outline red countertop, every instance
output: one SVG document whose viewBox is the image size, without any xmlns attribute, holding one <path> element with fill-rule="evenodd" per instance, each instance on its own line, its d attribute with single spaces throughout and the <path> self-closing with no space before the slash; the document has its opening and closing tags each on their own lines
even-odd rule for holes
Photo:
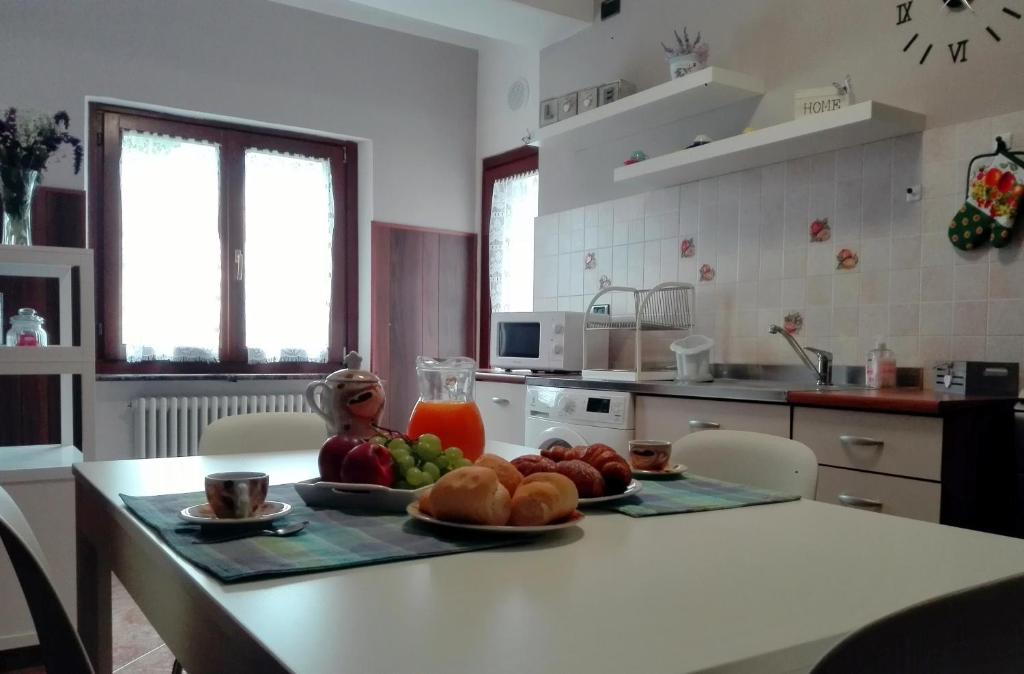
<svg viewBox="0 0 1024 674">
<path fill-rule="evenodd" d="M 870 411 L 939 415 L 994 405 L 1013 405 L 1017 398 L 1004 397 L 965 396 L 915 388 L 890 388 L 873 390 L 815 391 L 793 391 L 788 394 L 788 401 L 791 405 L 850 409 Z"/>
</svg>

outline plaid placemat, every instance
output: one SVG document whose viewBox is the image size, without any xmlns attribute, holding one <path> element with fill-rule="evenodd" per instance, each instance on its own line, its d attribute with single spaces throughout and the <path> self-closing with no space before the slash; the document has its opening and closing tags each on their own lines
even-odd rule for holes
<svg viewBox="0 0 1024 674">
<path fill-rule="evenodd" d="M 642 517 L 666 514 L 696 512 L 792 501 L 801 497 L 752 487 L 695 476 L 686 476 L 673 480 L 644 480 L 642 493 L 628 499 L 608 504 L 607 508 L 634 517 Z"/>
<path fill-rule="evenodd" d="M 273 526 L 278 527 L 297 521 L 308 520 L 309 524 L 303 531 L 293 536 L 280 538 L 261 536 L 217 544 L 193 544 L 202 537 L 199 526 L 183 522 L 178 515 L 182 509 L 205 501 L 205 494 L 201 492 L 143 497 L 120 495 L 130 511 L 159 534 L 178 554 L 227 583 L 266 577 L 348 568 L 423 557 L 444 555 L 503 546 L 524 542 L 522 537 L 451 533 L 416 522 L 404 514 L 371 515 L 350 513 L 329 509 L 316 509 L 306 506 L 290 484 L 270 487 L 268 499 L 289 503 L 293 508 L 287 516 L 275 521 Z M 208 538 L 229 533 L 220 529 L 207 533 Z"/>
</svg>

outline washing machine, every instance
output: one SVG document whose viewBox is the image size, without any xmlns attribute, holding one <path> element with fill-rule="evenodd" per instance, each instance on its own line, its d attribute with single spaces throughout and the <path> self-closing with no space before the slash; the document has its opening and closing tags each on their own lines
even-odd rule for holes
<svg viewBox="0 0 1024 674">
<path fill-rule="evenodd" d="M 632 394 L 627 392 L 536 386 L 528 386 L 526 405 L 526 445 L 534 448 L 543 449 L 556 445 L 574 446 L 601 443 L 608 445 L 624 456 L 628 456 L 628 442 L 634 438 L 634 406 Z"/>
</svg>

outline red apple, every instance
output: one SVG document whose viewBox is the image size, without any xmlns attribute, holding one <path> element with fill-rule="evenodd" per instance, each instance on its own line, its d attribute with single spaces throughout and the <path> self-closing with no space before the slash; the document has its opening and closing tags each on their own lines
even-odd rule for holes
<svg viewBox="0 0 1024 674">
<path fill-rule="evenodd" d="M 318 460 L 321 481 L 341 482 L 341 469 L 342 463 L 348 453 L 357 446 L 364 442 L 363 439 L 347 436 L 336 435 L 327 439 L 320 449 Z"/>
<path fill-rule="evenodd" d="M 394 472 L 392 459 L 389 450 L 377 444 L 366 442 L 357 446 L 347 453 L 341 465 L 341 481 L 349 483 L 374 484 L 389 487 L 394 483 Z"/>
<path fill-rule="evenodd" d="M 991 168 L 986 172 L 984 180 L 985 184 L 990 187 L 996 187 L 998 184 L 1003 174 L 1003 172 L 996 168 Z"/>
<path fill-rule="evenodd" d="M 1010 192 L 1017 183 L 1015 175 L 1010 171 L 1006 171 L 1001 177 L 998 184 L 998 189 L 1002 192 Z"/>
</svg>

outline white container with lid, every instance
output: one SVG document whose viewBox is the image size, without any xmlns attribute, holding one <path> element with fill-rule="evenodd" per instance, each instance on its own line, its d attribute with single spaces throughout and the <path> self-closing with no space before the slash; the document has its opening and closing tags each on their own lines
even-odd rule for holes
<svg viewBox="0 0 1024 674">
<path fill-rule="evenodd" d="M 671 342 L 670 349 L 675 353 L 677 368 L 677 379 L 686 382 L 709 382 L 713 380 L 710 367 L 711 351 L 714 345 L 714 339 L 701 335 L 691 335 Z"/>
<path fill-rule="evenodd" d="M 869 352 L 865 372 L 865 383 L 868 388 L 878 389 L 882 388 L 895 387 L 897 370 L 895 353 L 887 347 L 885 341 L 879 339 L 876 344 L 876 348 Z"/>
</svg>

